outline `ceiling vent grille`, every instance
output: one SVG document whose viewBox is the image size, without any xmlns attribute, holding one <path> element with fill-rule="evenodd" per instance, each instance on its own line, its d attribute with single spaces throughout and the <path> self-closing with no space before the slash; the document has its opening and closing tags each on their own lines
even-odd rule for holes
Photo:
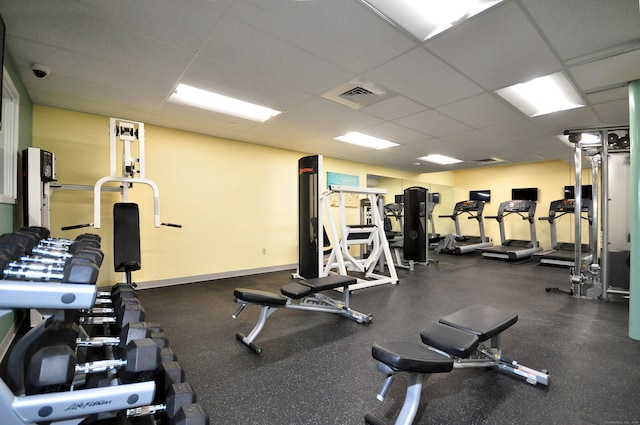
<svg viewBox="0 0 640 425">
<path fill-rule="evenodd" d="M 375 93 L 362 87 L 358 86 L 350 89 L 339 95 L 341 98 L 346 99 L 352 101 L 358 101 L 359 98 L 370 96 L 375 96 Z"/>
<path fill-rule="evenodd" d="M 500 158 L 494 157 L 490 157 L 488 158 L 484 158 L 468 161 L 475 164 L 491 164 L 500 162 L 504 162 L 504 160 Z"/>
<path fill-rule="evenodd" d="M 371 82 L 365 81 L 358 79 L 347 83 L 333 89 L 323 94 L 322 97 L 326 99 L 349 107 L 353 109 L 360 109 L 396 95 L 395 93 L 381 87 Z"/>
</svg>

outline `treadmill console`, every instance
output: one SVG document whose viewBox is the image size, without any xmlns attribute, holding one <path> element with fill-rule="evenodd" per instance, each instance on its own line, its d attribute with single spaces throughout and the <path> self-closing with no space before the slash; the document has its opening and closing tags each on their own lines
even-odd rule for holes
<svg viewBox="0 0 640 425">
<path fill-rule="evenodd" d="M 555 217 L 556 213 L 575 213 L 575 199 L 562 199 L 560 200 L 552 201 L 550 205 L 549 213 L 549 217 Z M 581 212 L 591 213 L 591 200 L 583 199 L 581 207 Z"/>
<path fill-rule="evenodd" d="M 468 200 L 464 201 L 458 202 L 454 208 L 455 212 L 477 212 L 481 214 L 483 210 L 485 203 L 484 201 L 476 200 Z"/>
<path fill-rule="evenodd" d="M 535 212 L 536 203 L 535 201 L 521 200 L 512 200 L 501 203 L 498 214 L 500 215 L 503 213 L 514 213 L 531 212 Z"/>
</svg>

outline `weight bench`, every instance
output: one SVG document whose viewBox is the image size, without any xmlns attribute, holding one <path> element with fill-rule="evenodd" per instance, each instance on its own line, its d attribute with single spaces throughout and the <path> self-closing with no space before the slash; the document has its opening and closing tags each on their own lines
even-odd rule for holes
<svg viewBox="0 0 640 425">
<path fill-rule="evenodd" d="M 236 338 L 256 353 L 261 353 L 262 349 L 253 343 L 265 324 L 268 317 L 276 311 L 281 308 L 339 314 L 360 323 L 368 323 L 373 320 L 373 316 L 352 310 L 349 306 L 349 285 L 356 284 L 356 278 L 342 275 L 330 275 L 326 277 L 307 279 L 285 285 L 280 289 L 281 295 L 273 292 L 246 288 L 234 288 L 234 301 L 241 304 L 232 317 L 236 319 L 248 304 L 254 304 L 260 307 L 260 315 L 257 323 L 251 332 L 246 336 L 241 333 L 236 334 Z M 339 301 L 321 293 L 321 292 L 338 288 L 342 288 L 343 300 Z"/>
<path fill-rule="evenodd" d="M 449 372 L 454 369 L 494 367 L 524 378 L 527 383 L 549 385 L 550 378 L 546 370 L 537 371 L 521 365 L 515 361 L 501 356 L 500 334 L 517 322 L 518 317 L 516 313 L 504 311 L 485 305 L 472 305 L 443 317 L 436 323 L 421 331 L 421 340 L 426 346 L 411 342 L 375 343 L 372 348 L 372 355 L 378 362 L 377 369 L 387 376 L 377 399 L 383 401 L 394 379 L 396 373 L 404 372 L 409 373 L 409 380 L 404 403 L 395 425 L 412 425 L 419 406 L 423 380 L 431 374 Z M 365 416 L 365 423 L 375 425 L 383 425 L 387 422 L 368 412 Z"/>
</svg>

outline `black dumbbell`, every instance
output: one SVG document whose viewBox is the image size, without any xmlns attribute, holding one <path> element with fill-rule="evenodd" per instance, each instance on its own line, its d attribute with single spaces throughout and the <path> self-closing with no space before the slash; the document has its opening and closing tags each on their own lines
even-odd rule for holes
<svg viewBox="0 0 640 425">
<path fill-rule="evenodd" d="M 72 244 L 65 247 L 54 248 L 50 246 L 37 245 L 32 247 L 30 253 L 36 255 L 63 258 L 71 257 L 84 250 L 92 249 L 96 250 L 100 250 L 100 244 L 92 240 L 82 240 L 78 241 L 74 241 Z"/>
<path fill-rule="evenodd" d="M 126 324 L 133 322 L 140 322 L 144 321 L 145 315 L 145 310 L 139 302 L 134 302 L 123 304 L 119 307 L 110 310 L 114 312 L 107 312 L 106 315 L 91 315 L 91 310 L 87 311 L 73 310 L 60 310 L 55 312 L 56 320 L 72 322 L 78 323 L 82 325 L 113 325 L 119 329 L 123 328 Z M 99 310 L 93 310 L 95 314 Z"/>
<path fill-rule="evenodd" d="M 35 346 L 31 351 L 35 351 L 45 346 L 49 346 L 62 344 L 70 346 L 74 349 L 81 348 L 90 348 L 113 347 L 123 350 L 126 348 L 127 344 L 134 340 L 148 338 L 152 339 L 161 350 L 161 362 L 170 362 L 176 360 L 175 355 L 168 347 L 168 340 L 159 325 L 146 322 L 141 322 L 129 323 L 120 329 L 119 333 L 114 335 L 100 336 L 94 336 L 80 337 L 81 329 L 77 322 L 61 321 L 55 316 L 51 316 L 45 325 L 43 332 L 39 337 Z"/>
<path fill-rule="evenodd" d="M 0 255 L 5 255 L 9 261 L 16 260 L 25 255 L 24 247 L 16 244 L 5 242 L 0 242 Z"/>
<path fill-rule="evenodd" d="M 16 230 L 16 232 L 21 233 L 27 233 L 35 235 L 38 239 L 44 239 L 49 238 L 51 234 L 49 229 L 45 227 L 35 226 L 30 226 L 26 227 L 22 227 Z"/>
<path fill-rule="evenodd" d="M 0 235 L 0 242 L 4 243 L 8 243 L 14 245 L 18 245 L 23 250 L 25 254 L 31 254 L 32 249 L 37 245 L 38 240 L 36 236 L 32 234 L 20 233 L 13 232 L 15 233 L 7 233 Z"/>
<path fill-rule="evenodd" d="M 170 423 L 170 425 L 209 425 L 209 417 L 205 411 L 199 403 L 194 403 L 194 404 L 183 406 L 179 409 L 177 413 L 173 419 Z"/>
<path fill-rule="evenodd" d="M 38 263 L 16 263 L 5 268 L 3 273 L 5 278 L 21 280 L 48 281 L 57 281 L 65 283 L 86 284 L 94 284 L 97 280 L 99 272 L 99 266 L 92 261 L 82 257 L 70 258 L 68 262 L 62 270 L 57 269 L 46 265 L 38 265 Z"/>
<path fill-rule="evenodd" d="M 118 375 L 124 383 L 137 381 L 141 375 L 145 379 L 150 379 L 160 364 L 160 350 L 157 344 L 148 338 L 131 341 L 126 347 L 120 358 L 93 361 L 78 365 L 76 352 L 68 345 L 62 344 L 42 347 L 31 356 L 27 371 L 26 388 L 27 394 L 35 394 L 52 387 L 64 387 L 72 384 L 76 375 L 81 374 L 90 374 L 114 371 L 118 371 Z"/>
<path fill-rule="evenodd" d="M 152 415 L 157 415 L 161 413 L 167 417 L 169 425 L 177 424 L 176 420 L 185 416 L 185 412 L 178 413 L 186 407 L 195 404 L 196 400 L 196 393 L 187 382 L 180 383 L 172 384 L 165 396 L 162 403 L 146 406 L 136 407 L 138 408 L 127 409 L 126 416 L 130 418 L 139 417 L 144 417 Z M 167 421 L 160 421 L 166 423 Z"/>
</svg>

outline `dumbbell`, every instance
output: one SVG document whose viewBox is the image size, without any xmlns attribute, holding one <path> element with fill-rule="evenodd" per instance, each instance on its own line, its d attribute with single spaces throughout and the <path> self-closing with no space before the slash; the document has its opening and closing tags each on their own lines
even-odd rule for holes
<svg viewBox="0 0 640 425">
<path fill-rule="evenodd" d="M 3 273 L 5 277 L 21 280 L 54 281 L 58 281 L 66 283 L 87 284 L 94 284 L 97 280 L 99 272 L 99 266 L 89 259 L 82 257 L 71 257 L 67 261 L 61 271 L 59 267 L 44 264 L 34 263 L 11 263 L 4 269 Z"/>
<path fill-rule="evenodd" d="M 61 247 L 71 245 L 74 241 L 67 238 L 52 238 L 49 229 L 45 227 L 33 226 L 21 227 L 14 232 L 19 233 L 24 233 L 34 235 L 41 244 Z M 95 241 L 99 244 L 101 242 L 101 238 L 98 234 L 90 233 L 85 233 L 77 236 L 75 241 L 85 240 L 89 240 L 90 239 Z"/>
<path fill-rule="evenodd" d="M 68 258 L 79 254 L 80 252 L 88 250 L 100 250 L 100 244 L 92 240 L 82 240 L 80 241 L 76 241 L 64 248 L 52 248 L 51 246 L 39 245 L 32 247 L 31 254 L 50 257 L 63 258 Z"/>
<path fill-rule="evenodd" d="M 37 242 L 37 238 L 33 234 L 19 233 L 7 233 L 0 235 L 0 242 L 15 245 L 17 245 L 22 248 L 25 254 L 31 254 L 32 249 L 36 246 Z"/>
<path fill-rule="evenodd" d="M 49 346 L 62 344 L 67 345 L 73 348 L 89 348 L 112 347 L 119 349 L 124 349 L 128 343 L 134 340 L 148 338 L 152 339 L 161 350 L 161 362 L 170 362 L 176 360 L 176 356 L 168 347 L 168 341 L 159 325 L 146 322 L 135 322 L 129 323 L 122 327 L 117 335 L 107 336 L 96 336 L 80 337 L 80 327 L 76 322 L 62 321 L 56 316 L 51 316 L 47 321 L 43 331 L 31 351 L 35 351 L 45 346 Z"/>
<path fill-rule="evenodd" d="M 27 371 L 26 388 L 27 394 L 36 394 L 48 388 L 55 388 L 64 387 L 72 384 L 76 375 L 81 374 L 93 374 L 118 370 L 118 375 L 124 384 L 141 380 L 148 380 L 160 364 L 160 349 L 156 343 L 149 338 L 132 340 L 126 346 L 120 358 L 93 361 L 82 364 L 78 364 L 76 352 L 68 344 L 60 344 L 42 347 L 33 354 L 29 360 Z"/>
<path fill-rule="evenodd" d="M 140 322 L 144 321 L 145 315 L 145 311 L 142 305 L 136 300 L 126 300 L 125 303 L 108 310 L 89 309 L 88 311 L 74 310 L 60 310 L 54 313 L 57 320 L 73 322 L 83 325 L 113 325 L 117 328 L 121 329 L 127 324 L 133 322 Z"/>
<path fill-rule="evenodd" d="M 152 415 L 157 415 L 161 413 L 166 417 L 167 421 L 161 421 L 161 423 L 168 423 L 168 425 L 181 424 L 204 424 L 208 423 L 208 417 L 202 408 L 196 409 L 201 413 L 197 416 L 190 406 L 196 405 L 196 394 L 189 383 L 184 382 L 182 383 L 172 384 L 166 394 L 162 403 L 147 406 L 143 406 L 126 410 L 126 416 L 129 418 L 144 417 Z M 197 417 L 198 419 L 206 422 L 195 422 Z M 190 418 L 189 420 L 185 422 L 186 418 Z"/>
</svg>

